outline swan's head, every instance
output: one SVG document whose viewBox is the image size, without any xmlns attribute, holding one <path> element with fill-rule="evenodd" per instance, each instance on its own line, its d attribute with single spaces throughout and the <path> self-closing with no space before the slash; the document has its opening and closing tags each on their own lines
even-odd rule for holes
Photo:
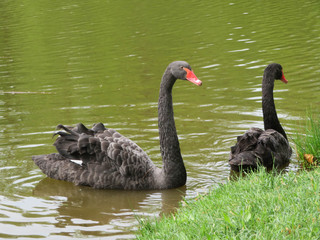
<svg viewBox="0 0 320 240">
<path fill-rule="evenodd" d="M 288 82 L 285 77 L 283 71 L 282 66 L 280 64 L 276 63 L 273 63 L 268 65 L 265 71 L 269 71 L 274 74 L 274 79 L 276 80 L 280 80 L 285 83 L 289 83 Z"/>
<path fill-rule="evenodd" d="M 176 62 L 172 62 L 169 66 L 171 70 L 171 73 L 176 79 L 187 80 L 199 86 L 203 85 L 202 84 L 202 81 L 198 79 L 194 73 L 193 72 L 190 66 L 187 62 L 183 61 L 174 61 Z"/>
</svg>

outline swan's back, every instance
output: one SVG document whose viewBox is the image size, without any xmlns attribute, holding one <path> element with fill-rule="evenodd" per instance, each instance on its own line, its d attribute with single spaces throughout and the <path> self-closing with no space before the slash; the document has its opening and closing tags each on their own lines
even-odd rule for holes
<svg viewBox="0 0 320 240">
<path fill-rule="evenodd" d="M 155 188 L 155 174 L 157 174 L 157 169 L 148 156 L 138 145 L 129 139 L 112 129 L 106 129 L 101 122 L 95 125 L 92 129 L 87 129 L 84 125 L 79 124 L 74 128 L 69 128 L 59 124 L 58 128 L 66 130 L 58 132 L 59 136 L 54 144 L 59 153 L 54 154 L 34 156 L 33 160 L 46 175 L 55 179 L 69 181 L 79 185 L 87 185 L 95 188 L 112 189 L 151 189 Z M 72 160 L 82 160 L 81 166 Z"/>
<path fill-rule="evenodd" d="M 231 151 L 229 163 L 231 165 L 231 169 L 238 171 L 241 169 L 245 169 L 249 168 L 253 169 L 257 168 L 258 165 L 262 165 L 268 168 L 276 167 L 277 168 L 282 168 L 288 165 L 292 150 L 288 142 L 283 135 L 273 129 L 269 129 L 265 131 L 261 129 L 257 128 L 250 128 L 246 133 L 241 136 L 238 136 L 236 145 L 231 147 Z"/>
</svg>

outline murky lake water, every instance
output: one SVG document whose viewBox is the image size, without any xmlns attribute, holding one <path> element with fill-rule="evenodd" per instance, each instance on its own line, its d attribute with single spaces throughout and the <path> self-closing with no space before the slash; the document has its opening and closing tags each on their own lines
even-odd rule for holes
<svg viewBox="0 0 320 240">
<path fill-rule="evenodd" d="M 264 68 L 268 63 L 275 62 L 282 64 L 288 84 L 276 83 L 275 88 L 276 107 L 281 121 L 290 138 L 296 130 L 299 119 L 304 118 L 307 107 L 319 109 L 320 69 L 320 1 L 246 1 L 242 0 L 233 2 L 219 1 L 136 1 L 36 1 L 29 3 L 22 1 L 1 1 L 0 6 L 0 226 L 0 238 L 32 238 L 67 239 L 84 237 L 101 238 L 133 238 L 138 226 L 137 218 L 154 217 L 174 211 L 181 203 L 183 198 L 191 199 L 217 185 L 226 182 L 229 176 L 228 156 L 230 147 L 235 143 L 236 136 L 253 126 L 263 127 L 261 107 L 261 80 Z M 59 123 L 71 125 L 81 122 L 88 126 L 98 122 L 102 122 L 134 140 L 147 152 L 157 165 L 161 166 L 157 125 L 157 101 L 161 77 L 167 65 L 174 60 L 185 60 L 189 62 L 197 76 L 204 82 L 202 87 L 178 81 L 173 90 L 175 118 L 183 156 L 188 174 L 187 185 L 182 188 L 163 191 L 143 191 L 137 192 L 96 190 L 46 178 L 30 159 L 32 155 L 54 152 L 52 134 Z M 287 170 L 292 171 L 298 168 L 295 154 Z"/>
</svg>

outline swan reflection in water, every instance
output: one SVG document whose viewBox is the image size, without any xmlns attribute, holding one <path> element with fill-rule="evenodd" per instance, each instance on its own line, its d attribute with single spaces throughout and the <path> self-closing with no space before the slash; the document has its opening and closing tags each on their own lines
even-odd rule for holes
<svg viewBox="0 0 320 240">
<path fill-rule="evenodd" d="M 76 186 L 72 183 L 56 180 L 49 178 L 45 178 L 37 184 L 33 192 L 36 197 L 55 199 L 60 201 L 59 205 L 56 210 L 58 213 L 56 220 L 55 226 L 60 228 L 71 225 L 79 225 L 74 219 L 84 220 L 80 225 L 93 226 L 110 224 L 113 220 L 117 220 L 147 216 L 149 217 L 172 213 L 179 207 L 186 194 L 186 186 L 174 189 L 157 191 L 153 190 L 132 191 L 114 190 L 99 190 L 84 186 Z M 154 208 L 150 207 L 154 204 Z"/>
</svg>

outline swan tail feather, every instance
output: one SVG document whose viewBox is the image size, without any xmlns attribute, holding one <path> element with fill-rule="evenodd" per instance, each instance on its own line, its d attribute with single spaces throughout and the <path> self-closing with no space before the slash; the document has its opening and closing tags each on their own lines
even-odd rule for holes
<svg viewBox="0 0 320 240">
<path fill-rule="evenodd" d="M 81 175 L 83 171 L 83 167 L 67 159 L 61 155 L 57 153 L 52 153 L 54 154 L 32 156 L 32 158 L 35 163 L 41 170 L 41 171 L 49 177 L 54 179 L 66 181 L 71 182 L 76 182 L 77 176 Z"/>
</svg>

